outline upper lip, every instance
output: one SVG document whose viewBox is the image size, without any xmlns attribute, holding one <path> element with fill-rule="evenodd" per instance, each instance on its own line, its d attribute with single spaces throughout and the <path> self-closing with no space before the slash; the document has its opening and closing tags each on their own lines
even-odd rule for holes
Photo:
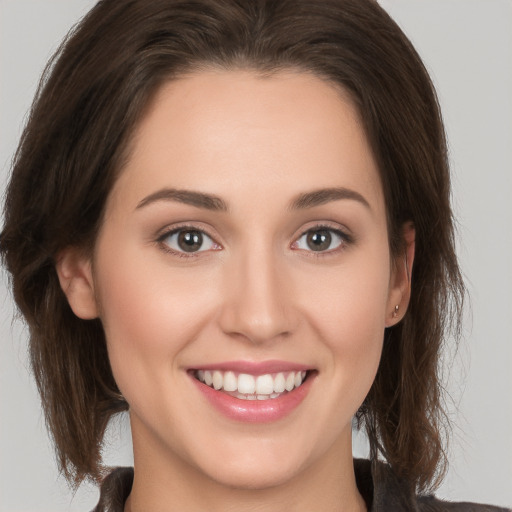
<svg viewBox="0 0 512 512">
<path fill-rule="evenodd" d="M 259 375 L 283 372 L 292 371 L 306 371 L 314 369 L 310 365 L 306 365 L 288 361 L 275 360 L 259 361 L 253 361 L 239 360 L 237 361 L 227 361 L 195 366 L 190 368 L 190 370 L 208 370 L 231 371 L 238 373 L 245 373 L 255 375 Z"/>
</svg>

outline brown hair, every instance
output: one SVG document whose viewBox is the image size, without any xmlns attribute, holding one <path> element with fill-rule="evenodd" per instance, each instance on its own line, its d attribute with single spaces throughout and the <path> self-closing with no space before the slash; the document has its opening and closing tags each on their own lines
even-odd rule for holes
<svg viewBox="0 0 512 512">
<path fill-rule="evenodd" d="M 398 474 L 420 490 L 435 486 L 445 467 L 442 430 L 441 388 L 438 372 L 440 351 L 451 320 L 459 325 L 464 289 L 454 252 L 453 225 L 449 201 L 450 188 L 445 137 L 435 92 L 422 62 L 404 34 L 375 0 L 101 0 L 74 29 L 46 68 L 16 155 L 5 201 L 5 222 L 0 241 L 0 252 L 11 275 L 15 300 L 30 329 L 30 355 L 47 422 L 55 443 L 59 463 L 67 478 L 76 484 L 86 477 L 98 479 L 102 476 L 101 447 L 105 428 L 112 415 L 128 408 L 119 393 L 109 365 L 101 320 L 84 321 L 74 316 L 59 285 L 55 269 L 55 255 L 68 245 L 92 249 L 107 197 L 126 157 L 129 139 L 149 100 L 163 82 L 203 66 L 217 66 L 225 69 L 246 68 L 268 73 L 291 68 L 311 72 L 347 90 L 358 108 L 381 174 L 386 201 L 391 251 L 396 255 L 402 251 L 401 231 L 404 221 L 413 221 L 416 231 L 416 250 L 409 310 L 402 323 L 386 331 L 381 363 L 374 383 L 357 416 L 368 433 L 373 461 L 382 455 Z"/>
</svg>

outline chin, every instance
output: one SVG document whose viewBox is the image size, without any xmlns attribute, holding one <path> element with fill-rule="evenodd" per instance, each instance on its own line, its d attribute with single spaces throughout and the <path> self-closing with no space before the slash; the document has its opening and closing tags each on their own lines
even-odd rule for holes
<svg viewBox="0 0 512 512">
<path fill-rule="evenodd" d="M 217 483 L 225 487 L 242 490 L 261 490 L 279 486 L 291 481 L 299 472 L 298 468 L 293 468 L 288 465 L 280 467 L 276 467 L 276 465 L 262 465 L 259 461 L 252 464 L 249 463 L 243 467 L 237 464 L 222 468 L 218 468 L 215 472 L 210 474 L 212 479 Z"/>
</svg>

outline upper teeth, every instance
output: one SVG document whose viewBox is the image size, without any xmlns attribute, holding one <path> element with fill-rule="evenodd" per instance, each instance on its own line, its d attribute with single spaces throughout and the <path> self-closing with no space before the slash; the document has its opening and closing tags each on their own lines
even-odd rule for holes
<svg viewBox="0 0 512 512">
<path fill-rule="evenodd" d="M 306 371 L 281 372 L 274 374 L 254 375 L 242 373 L 238 375 L 231 371 L 224 372 L 219 370 L 197 370 L 196 377 L 201 381 L 217 390 L 223 390 L 229 392 L 236 392 L 240 394 L 257 395 L 272 395 L 276 393 L 282 393 L 285 391 L 291 391 L 295 388 L 301 385 L 306 375 Z"/>
</svg>

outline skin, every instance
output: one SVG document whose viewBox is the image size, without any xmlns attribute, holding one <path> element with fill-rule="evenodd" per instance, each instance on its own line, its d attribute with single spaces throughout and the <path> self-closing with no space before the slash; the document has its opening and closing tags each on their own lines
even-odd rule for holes
<svg viewBox="0 0 512 512">
<path fill-rule="evenodd" d="M 82 318 L 100 317 L 106 332 L 110 360 L 117 383 L 129 404 L 134 447 L 135 481 L 126 511 L 257 511 L 366 510 L 355 483 L 351 445 L 351 420 L 371 386 L 378 368 L 385 328 L 399 321 L 406 310 L 410 286 L 405 263 L 412 268 L 414 228 L 405 226 L 406 253 L 393 262 L 389 250 L 385 204 L 379 174 L 356 111 L 348 97 L 332 85 L 312 75 L 290 71 L 262 77 L 251 71 L 201 71 L 164 85 L 153 100 L 134 137 L 130 159 L 111 192 L 92 261 L 71 247 L 59 258 L 58 273 L 73 310 Z M 225 417 L 202 398 L 186 369 L 203 364 L 236 360 L 261 361 L 276 359 L 307 365 L 317 371 L 309 393 L 297 409 L 283 419 L 269 423 L 245 424 Z M 227 204 L 227 211 L 214 211 L 169 199 L 142 202 L 157 191 L 173 188 L 216 195 Z M 342 188 L 358 193 L 365 201 L 343 197 L 310 208 L 290 209 L 290 204 L 301 194 L 325 188 Z M 164 231 L 185 225 L 209 234 L 200 252 L 179 254 L 174 239 L 161 237 Z M 324 251 L 312 251 L 303 234 L 321 226 L 347 233 Z"/>
</svg>

